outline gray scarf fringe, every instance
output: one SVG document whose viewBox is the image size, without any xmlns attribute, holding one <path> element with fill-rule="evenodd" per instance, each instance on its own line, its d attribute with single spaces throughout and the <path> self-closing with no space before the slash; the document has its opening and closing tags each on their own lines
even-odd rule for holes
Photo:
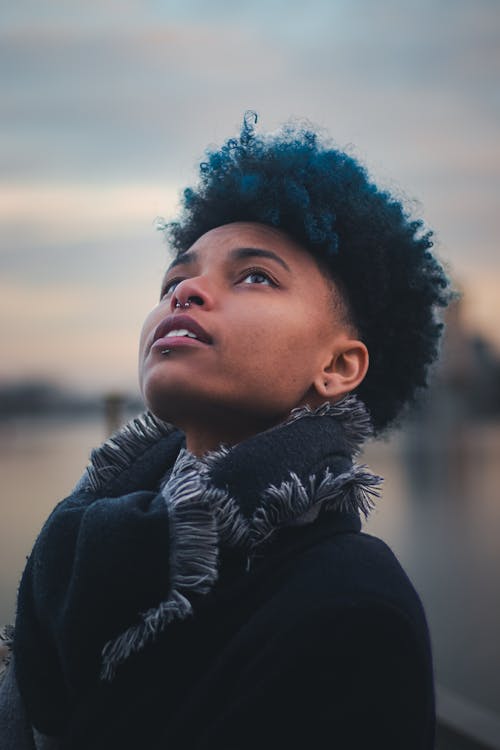
<svg viewBox="0 0 500 750">
<path fill-rule="evenodd" d="M 200 471 L 199 461 L 187 451 L 181 450 L 169 480 L 163 488 L 162 494 L 169 511 L 169 537 L 171 590 L 167 599 L 141 615 L 141 622 L 129 628 L 117 638 L 107 643 L 102 650 L 102 665 L 101 678 L 108 681 L 113 679 L 117 667 L 133 653 L 140 651 L 149 642 L 156 639 L 173 619 L 183 619 L 192 613 L 192 604 L 187 594 L 207 594 L 217 579 L 218 537 L 215 520 L 210 503 L 216 501 L 222 492 L 207 486 L 206 470 Z"/>
<path fill-rule="evenodd" d="M 130 466 L 137 456 L 148 449 L 161 438 L 174 432 L 176 428 L 172 425 L 159 419 L 152 412 L 146 411 L 129 422 L 100 446 L 92 451 L 89 466 L 76 488 L 81 488 L 86 486 L 95 491 L 101 489 L 104 484 Z"/>
<path fill-rule="evenodd" d="M 154 445 L 161 438 L 177 430 L 173 425 L 158 418 L 149 411 L 145 411 L 121 428 L 99 447 L 92 451 L 89 465 L 77 486 L 80 489 L 86 487 L 98 492 L 109 480 L 118 475 L 134 461 L 138 455 Z M 302 418 L 329 416 L 341 422 L 344 429 L 344 437 L 352 455 L 357 455 L 362 444 L 374 433 L 369 414 L 364 404 L 354 394 L 349 394 L 333 404 L 327 402 L 315 409 L 305 406 L 294 408 L 285 422 L 270 429 L 275 430 Z M 226 455 L 229 449 L 224 445 L 207 455 L 203 459 L 209 467 Z"/>
<path fill-rule="evenodd" d="M 14 633 L 14 627 L 10 624 L 0 628 L 0 683 L 1 683 L 7 671 L 11 658 Z"/>
<path fill-rule="evenodd" d="M 171 590 L 166 600 L 141 615 L 141 621 L 105 645 L 102 652 L 102 680 L 112 680 L 120 663 L 155 640 L 173 620 L 186 618 L 193 613 L 192 597 L 209 593 L 218 578 L 218 557 L 220 544 L 245 550 L 249 561 L 260 546 L 267 542 L 279 528 L 297 523 L 308 514 L 317 515 L 320 509 L 360 512 L 367 516 L 379 494 L 381 478 L 371 473 L 365 466 L 353 465 L 348 472 L 335 476 L 327 469 L 322 477 L 311 475 L 305 485 L 294 472 L 278 487 L 271 485 L 264 491 L 260 502 L 250 519 L 245 519 L 235 499 L 210 484 L 210 469 L 226 456 L 229 449 L 223 446 L 200 459 L 183 449 L 179 454 L 170 477 L 161 491 L 169 510 Z M 92 454 L 92 465 L 87 471 L 86 480 L 94 490 L 131 463 L 138 450 L 144 450 L 163 435 L 171 433 L 174 428 L 147 414 L 134 420 Z M 331 416 L 342 421 L 348 443 L 354 454 L 371 432 L 370 420 L 364 405 L 354 396 L 348 396 L 336 404 L 325 404 L 317 409 L 301 407 L 292 411 L 287 422 L 318 416 Z"/>
</svg>

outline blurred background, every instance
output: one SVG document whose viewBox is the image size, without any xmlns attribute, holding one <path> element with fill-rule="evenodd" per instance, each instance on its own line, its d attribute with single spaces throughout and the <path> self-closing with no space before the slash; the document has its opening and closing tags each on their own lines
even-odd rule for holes
<svg viewBox="0 0 500 750">
<path fill-rule="evenodd" d="M 369 445 L 363 458 L 386 477 L 384 496 L 365 528 L 388 541 L 409 573 L 424 601 L 434 642 L 441 748 L 500 748 L 500 544 L 500 325 L 499 200 L 500 184 L 500 4 L 495 0 L 308 0 L 255 0 L 251 3 L 151 0 L 27 0 L 0 8 L 1 139 L 0 170 L 0 624 L 13 620 L 17 582 L 38 530 L 57 500 L 69 492 L 81 473 L 92 448 L 141 407 L 136 381 L 136 349 L 143 318 L 156 302 L 168 251 L 154 224 L 156 216 L 174 217 L 181 188 L 194 182 L 204 148 L 237 133 L 246 108 L 257 110 L 263 130 L 273 130 L 291 116 L 308 118 L 366 164 L 375 181 L 403 198 L 411 211 L 436 231 L 437 253 L 445 262 L 463 298 L 450 309 L 442 362 L 431 389 L 402 429 L 383 442 Z"/>
</svg>

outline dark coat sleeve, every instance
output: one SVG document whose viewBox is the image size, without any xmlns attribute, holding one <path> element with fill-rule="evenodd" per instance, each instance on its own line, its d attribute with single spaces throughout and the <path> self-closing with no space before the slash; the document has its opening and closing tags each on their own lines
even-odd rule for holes
<svg viewBox="0 0 500 750">
<path fill-rule="evenodd" d="M 35 750 L 33 735 L 19 692 L 12 663 L 0 682 L 0 745 L 5 750 Z"/>
<path fill-rule="evenodd" d="M 86 491 L 79 491 L 58 506 L 45 525 L 36 543 L 23 575 L 19 592 L 14 644 L 18 684 L 30 721 L 40 731 L 56 737 L 63 731 L 68 717 L 81 696 L 94 689 L 100 681 L 112 679 L 115 669 L 132 654 L 142 649 L 170 620 L 190 614 L 190 593 L 210 586 L 215 576 L 217 536 L 212 512 L 204 496 L 204 485 L 187 459 L 179 462 L 164 491 L 141 490 L 117 497 L 98 497 Z M 196 532 L 197 546 L 193 551 L 193 528 Z"/>
<path fill-rule="evenodd" d="M 432 668 L 428 647 L 414 623 L 401 611 L 385 603 L 365 602 L 309 613 L 287 629 L 271 637 L 256 659 L 248 665 L 231 692 L 232 697 L 204 737 L 203 750 L 217 746 L 237 750 L 284 748 L 329 748 L 341 750 L 365 750 L 370 747 L 391 750 L 431 750 L 434 746 L 434 710 Z"/>
<path fill-rule="evenodd" d="M 20 695 L 13 662 L 12 662 L 0 682 L 0 745 L 3 750 L 60 750 L 60 742 L 56 739 L 42 735 L 32 728 L 27 716 L 25 708 Z"/>
</svg>

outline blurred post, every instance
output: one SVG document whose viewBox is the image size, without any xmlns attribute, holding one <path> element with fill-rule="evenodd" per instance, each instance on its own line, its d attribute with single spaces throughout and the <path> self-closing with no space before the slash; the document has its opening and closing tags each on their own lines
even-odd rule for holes
<svg viewBox="0 0 500 750">
<path fill-rule="evenodd" d="M 105 423 L 106 435 L 109 436 L 115 432 L 123 424 L 124 420 L 125 397 L 121 393 L 115 392 L 111 392 L 104 395 L 105 419 Z"/>
</svg>

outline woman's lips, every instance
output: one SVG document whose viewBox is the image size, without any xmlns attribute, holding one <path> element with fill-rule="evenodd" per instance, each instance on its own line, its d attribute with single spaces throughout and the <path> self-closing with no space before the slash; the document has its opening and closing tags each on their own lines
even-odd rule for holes
<svg viewBox="0 0 500 750">
<path fill-rule="evenodd" d="M 202 326 L 189 315 L 175 313 L 168 316 L 163 320 L 159 324 L 154 331 L 152 349 L 161 349 L 183 347 L 212 345 L 212 337 L 204 330 Z M 175 334 L 179 331 L 179 335 Z"/>
<path fill-rule="evenodd" d="M 185 336 L 165 336 L 158 339 L 152 344 L 152 350 L 162 350 L 183 347 L 194 347 L 207 346 L 206 343 L 196 339 Z"/>
</svg>

